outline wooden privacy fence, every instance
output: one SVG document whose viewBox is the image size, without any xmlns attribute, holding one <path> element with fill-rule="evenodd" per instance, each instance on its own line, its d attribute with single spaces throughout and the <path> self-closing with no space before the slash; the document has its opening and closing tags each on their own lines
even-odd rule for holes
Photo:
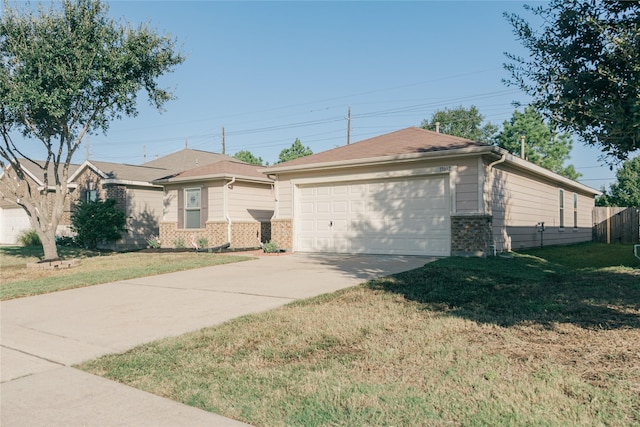
<svg viewBox="0 0 640 427">
<path fill-rule="evenodd" d="M 597 242 L 606 243 L 640 243 L 640 208 L 618 207 L 595 207 L 593 211 L 593 240 Z"/>
</svg>

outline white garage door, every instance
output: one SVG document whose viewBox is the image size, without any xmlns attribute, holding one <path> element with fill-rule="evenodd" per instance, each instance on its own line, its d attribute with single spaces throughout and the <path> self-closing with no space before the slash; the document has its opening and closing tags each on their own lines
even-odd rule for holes
<svg viewBox="0 0 640 427">
<path fill-rule="evenodd" d="M 16 244 L 18 237 L 23 231 L 32 228 L 29 219 L 26 213 L 22 208 L 0 208 L 0 243 L 5 244 Z"/>
<path fill-rule="evenodd" d="M 299 200 L 296 225 L 296 243 L 295 250 L 305 252 L 353 253 L 419 255 L 450 255 L 450 204 L 448 175 L 439 175 L 435 177 L 323 184 L 319 185 L 300 185 L 298 193 Z"/>
</svg>

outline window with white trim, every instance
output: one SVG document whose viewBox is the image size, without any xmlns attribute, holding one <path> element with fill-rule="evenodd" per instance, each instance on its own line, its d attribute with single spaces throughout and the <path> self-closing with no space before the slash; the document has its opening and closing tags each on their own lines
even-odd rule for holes
<svg viewBox="0 0 640 427">
<path fill-rule="evenodd" d="M 201 228 L 201 223 L 200 217 L 201 209 L 201 188 L 189 188 L 184 190 L 184 228 Z"/>
<path fill-rule="evenodd" d="M 564 191 L 563 189 L 559 189 L 559 225 L 560 229 L 564 229 Z"/>
</svg>

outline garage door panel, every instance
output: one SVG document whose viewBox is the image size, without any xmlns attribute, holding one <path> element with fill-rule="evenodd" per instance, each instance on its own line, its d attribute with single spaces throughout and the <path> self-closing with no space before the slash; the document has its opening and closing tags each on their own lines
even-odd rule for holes
<svg viewBox="0 0 640 427">
<path fill-rule="evenodd" d="M 450 214 L 447 176 L 403 180 L 395 180 L 342 184 L 325 184 L 318 186 L 302 187 L 298 195 L 301 199 L 296 250 L 324 252 L 388 254 L 445 255 L 450 252 Z"/>
</svg>

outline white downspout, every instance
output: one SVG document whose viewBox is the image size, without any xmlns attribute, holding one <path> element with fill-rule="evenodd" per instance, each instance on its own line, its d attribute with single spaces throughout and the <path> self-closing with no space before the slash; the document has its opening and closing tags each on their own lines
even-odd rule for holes
<svg viewBox="0 0 640 427">
<path fill-rule="evenodd" d="M 493 198 L 493 189 L 494 175 L 492 171 L 495 165 L 505 162 L 506 158 L 506 153 L 501 154 L 501 158 L 493 162 L 488 165 L 488 173 L 490 174 L 489 185 L 489 189 L 488 193 L 489 195 L 489 199 L 487 204 L 492 216 L 493 214 L 493 204 L 492 206 Z M 497 256 L 497 244 L 495 240 L 495 235 L 492 238 L 492 244 L 490 248 L 493 256 Z M 504 247 L 501 249 L 504 250 Z M 492 234 L 494 233 L 492 230 Z"/>
<path fill-rule="evenodd" d="M 232 232 L 232 221 L 229 215 L 228 202 L 228 189 L 231 189 L 236 180 L 236 177 L 232 177 L 231 181 L 228 182 L 225 186 L 224 192 L 225 198 L 224 209 L 225 207 L 225 217 L 227 221 L 227 229 L 228 243 L 231 244 Z"/>
</svg>

